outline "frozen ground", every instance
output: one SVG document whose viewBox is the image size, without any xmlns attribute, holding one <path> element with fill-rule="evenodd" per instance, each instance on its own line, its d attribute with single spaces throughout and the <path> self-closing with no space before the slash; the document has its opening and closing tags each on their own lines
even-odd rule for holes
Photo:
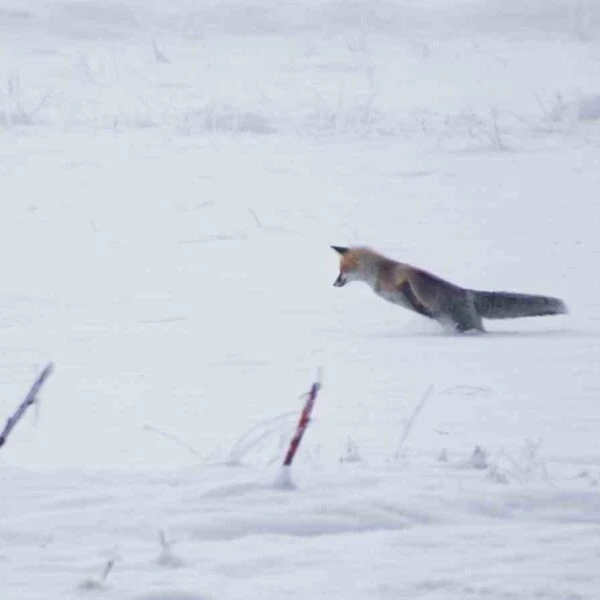
<svg viewBox="0 0 600 600">
<path fill-rule="evenodd" d="M 0 599 L 5 600 L 98 598 L 160 600 L 320 598 L 367 599 L 595 600 L 600 588 L 600 235 L 600 125 L 596 120 L 600 82 L 600 9 L 591 1 L 272 2 L 47 2 L 0 1 L 0 421 L 8 416 L 46 360 L 57 366 L 43 393 L 41 409 L 28 415 L 0 453 Z M 365 243 L 469 287 L 557 294 L 571 307 L 570 316 L 490 323 L 486 336 L 452 337 L 418 316 L 382 302 L 361 286 L 333 289 L 337 266 L 331 244 Z M 276 483 L 281 457 L 301 402 L 319 367 L 324 367 L 324 386 L 292 476 L 297 489 L 283 490 Z M 154 428 L 192 446 L 186 449 Z"/>
</svg>

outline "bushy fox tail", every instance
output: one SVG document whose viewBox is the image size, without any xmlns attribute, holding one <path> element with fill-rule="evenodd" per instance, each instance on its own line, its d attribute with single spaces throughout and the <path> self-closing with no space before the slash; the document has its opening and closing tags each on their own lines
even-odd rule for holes
<svg viewBox="0 0 600 600">
<path fill-rule="evenodd" d="M 500 319 L 547 315 L 566 314 L 568 310 L 564 302 L 558 298 L 506 292 L 492 292 L 474 291 L 474 302 L 476 311 L 480 317 L 491 319 Z"/>
</svg>

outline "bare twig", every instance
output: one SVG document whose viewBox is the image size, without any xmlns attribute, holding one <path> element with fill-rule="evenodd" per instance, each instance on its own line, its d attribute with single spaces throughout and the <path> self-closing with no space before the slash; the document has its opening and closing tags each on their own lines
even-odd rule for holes
<svg viewBox="0 0 600 600">
<path fill-rule="evenodd" d="M 399 459 L 405 443 L 417 418 L 424 406 L 426 402 L 432 394 L 434 389 L 434 385 L 430 385 L 424 394 L 422 398 L 415 408 L 412 414 L 406 423 L 400 441 L 398 448 L 395 454 L 395 460 Z"/>
<path fill-rule="evenodd" d="M 253 218 L 256 224 L 260 229 L 264 229 L 264 227 L 261 221 L 254 210 L 253 209 L 249 207 L 248 210 L 250 214 Z"/>
<path fill-rule="evenodd" d="M 115 563 L 115 559 L 111 557 L 107 562 L 101 576 L 101 581 L 104 582 L 106 581 L 113 568 Z"/>
<path fill-rule="evenodd" d="M 230 452 L 226 463 L 230 465 L 238 465 L 243 457 L 253 448 L 254 448 L 280 427 L 281 423 L 293 417 L 296 413 L 294 412 L 288 412 L 273 418 L 259 422 L 242 434 L 236 442 Z"/>
<path fill-rule="evenodd" d="M 47 378 L 51 374 L 53 369 L 53 364 L 49 363 L 40 374 L 31 387 L 24 400 L 22 401 L 13 414 L 8 420 L 4 428 L 0 434 L 0 448 L 4 445 L 13 429 L 23 416 L 29 407 L 37 402 L 37 395 L 40 389 Z"/>
<path fill-rule="evenodd" d="M 192 446 L 178 437 L 174 435 L 147 424 L 142 427 L 146 430 L 156 434 L 175 443 L 181 447 L 187 450 L 193 454 L 200 457 L 204 459 L 205 457 L 198 451 Z"/>
</svg>

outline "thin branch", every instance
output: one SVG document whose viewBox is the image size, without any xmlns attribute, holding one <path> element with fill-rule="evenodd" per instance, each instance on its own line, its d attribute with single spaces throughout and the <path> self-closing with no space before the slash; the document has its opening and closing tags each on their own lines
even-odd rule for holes
<svg viewBox="0 0 600 600">
<path fill-rule="evenodd" d="M 147 431 L 149 431 L 158 435 L 175 443 L 179 446 L 187 450 L 193 454 L 200 457 L 204 459 L 205 457 L 198 451 L 192 446 L 178 437 L 174 435 L 147 424 L 142 427 Z"/>
<path fill-rule="evenodd" d="M 429 398 L 432 394 L 434 389 L 434 385 L 430 385 L 424 394 L 422 398 L 415 408 L 411 416 L 405 424 L 398 448 L 395 455 L 395 460 L 399 459 L 405 443 L 418 416 Z"/>
<path fill-rule="evenodd" d="M 0 434 L 0 448 L 5 444 L 10 434 L 18 422 L 21 420 L 28 408 L 38 401 L 37 396 L 44 382 L 53 371 L 53 367 L 52 363 L 49 363 L 40 374 L 31 387 L 25 398 L 20 404 L 12 415 L 8 419 L 4 428 Z"/>
</svg>

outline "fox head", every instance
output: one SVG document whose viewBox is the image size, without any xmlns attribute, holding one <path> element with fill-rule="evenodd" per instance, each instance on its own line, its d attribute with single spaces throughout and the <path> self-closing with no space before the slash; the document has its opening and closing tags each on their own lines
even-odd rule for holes
<svg viewBox="0 0 600 600">
<path fill-rule="evenodd" d="M 350 248 L 338 246 L 331 246 L 340 256 L 340 271 L 338 276 L 333 285 L 336 287 L 342 287 L 352 281 L 370 281 L 373 262 L 379 256 L 367 248 Z"/>
</svg>

